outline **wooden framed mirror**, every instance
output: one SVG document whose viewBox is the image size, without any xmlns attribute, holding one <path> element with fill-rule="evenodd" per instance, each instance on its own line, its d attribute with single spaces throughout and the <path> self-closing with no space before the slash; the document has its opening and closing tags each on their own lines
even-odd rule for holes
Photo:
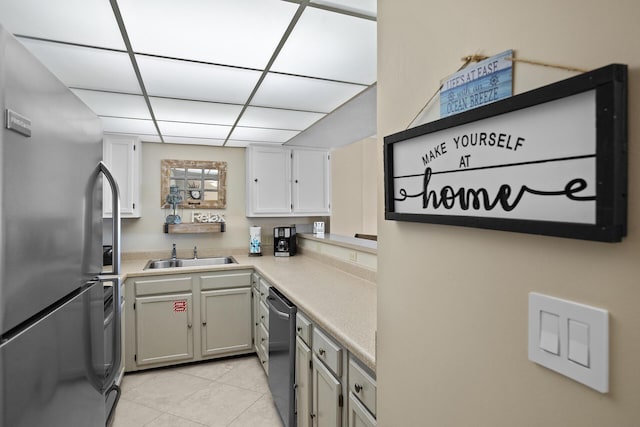
<svg viewBox="0 0 640 427">
<path fill-rule="evenodd" d="M 176 207 L 190 209 L 226 209 L 226 179 L 227 163 L 220 161 L 170 160 L 161 160 L 161 207 L 165 208 L 170 207 L 166 200 L 171 187 L 177 187 L 179 193 L 183 201 Z"/>
</svg>

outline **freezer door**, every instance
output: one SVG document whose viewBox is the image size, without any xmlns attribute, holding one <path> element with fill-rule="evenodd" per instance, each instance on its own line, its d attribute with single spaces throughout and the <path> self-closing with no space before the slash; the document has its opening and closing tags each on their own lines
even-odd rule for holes
<svg viewBox="0 0 640 427">
<path fill-rule="evenodd" d="M 30 122 L 30 136 L 5 126 L 6 116 L 2 120 L 3 125 L 0 131 L 0 317 L 1 335 L 5 334 L 75 290 L 102 271 L 102 180 L 95 170 L 102 157 L 102 130 L 99 118 L 73 94 L 11 35 L 0 29 L 0 107 L 4 116 L 10 110 L 21 117 L 20 124 Z"/>
<path fill-rule="evenodd" d="M 105 427 L 105 402 L 102 390 L 104 385 L 103 294 L 102 283 L 92 285 L 18 335 L 0 344 L 0 427 L 68 427 L 72 426 L 95 427 Z"/>
</svg>

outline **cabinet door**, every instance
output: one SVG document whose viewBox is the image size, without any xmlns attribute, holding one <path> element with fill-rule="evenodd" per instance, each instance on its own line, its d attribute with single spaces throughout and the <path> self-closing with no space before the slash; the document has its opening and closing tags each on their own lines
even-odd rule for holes
<svg viewBox="0 0 640 427">
<path fill-rule="evenodd" d="M 330 214 L 330 163 L 329 153 L 325 150 L 308 150 L 294 149 L 292 166 L 293 170 L 292 180 L 293 210 L 295 214 L 316 215 L 326 215 Z"/>
<path fill-rule="evenodd" d="M 311 417 L 313 421 L 313 427 L 341 427 L 342 423 L 342 408 L 340 404 L 341 398 L 341 384 L 317 357 L 314 353 L 312 356 L 313 364 L 312 386 L 313 392 L 313 401 Z"/>
<path fill-rule="evenodd" d="M 250 351 L 252 347 L 251 338 L 252 334 L 251 323 L 251 287 L 206 291 L 201 292 L 202 349 L 202 355 L 207 356 L 225 353 L 232 353 L 245 350 Z"/>
<path fill-rule="evenodd" d="M 377 427 L 377 421 L 357 398 L 353 393 L 349 393 L 349 427 Z"/>
<path fill-rule="evenodd" d="M 296 407 L 297 427 L 310 427 L 311 425 L 312 391 L 312 378 L 311 355 L 311 350 L 300 337 L 296 337 L 296 358 L 295 373 Z"/>
<path fill-rule="evenodd" d="M 120 207 L 122 217 L 140 217 L 140 202 L 139 198 L 140 188 L 140 173 L 141 145 L 139 139 L 135 137 L 125 137 L 105 135 L 103 142 L 103 160 L 116 180 L 120 191 Z M 103 217 L 112 217 L 112 197 L 111 190 L 107 182 L 103 182 Z"/>
<path fill-rule="evenodd" d="M 278 147 L 270 147 L 254 146 L 247 149 L 247 216 L 274 214 L 291 214 L 291 150 Z"/>
<path fill-rule="evenodd" d="M 136 326 L 136 360 L 138 365 L 189 360 L 194 358 L 193 345 L 193 316 L 192 297 L 191 293 L 166 295 L 138 297 L 135 300 Z"/>
<path fill-rule="evenodd" d="M 260 297 L 259 290 L 256 288 L 252 288 L 252 307 L 253 315 L 252 317 L 254 349 L 257 353 L 259 344 L 258 342 L 259 336 L 258 332 L 260 323 L 259 311 Z"/>
</svg>

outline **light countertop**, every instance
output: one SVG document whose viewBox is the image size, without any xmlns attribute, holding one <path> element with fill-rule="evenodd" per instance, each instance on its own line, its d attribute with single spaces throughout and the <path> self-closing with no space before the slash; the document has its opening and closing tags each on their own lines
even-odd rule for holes
<svg viewBox="0 0 640 427">
<path fill-rule="evenodd" d="M 268 254 L 261 257 L 252 257 L 237 254 L 233 256 L 239 263 L 216 266 L 160 269 L 156 270 L 142 270 L 149 258 L 133 259 L 129 257 L 122 262 L 122 271 L 124 278 L 157 275 L 245 269 L 255 269 L 273 285 L 281 291 L 306 315 L 315 323 L 325 330 L 350 352 L 375 372 L 375 362 L 377 295 L 376 284 L 307 256 L 277 257 Z"/>
</svg>

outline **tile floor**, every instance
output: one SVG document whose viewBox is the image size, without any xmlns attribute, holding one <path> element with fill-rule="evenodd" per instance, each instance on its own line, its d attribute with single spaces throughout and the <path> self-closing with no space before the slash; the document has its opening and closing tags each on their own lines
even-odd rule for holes
<svg viewBox="0 0 640 427">
<path fill-rule="evenodd" d="M 112 427 L 140 427 L 144 426 L 161 427 L 283 427 L 272 401 L 267 382 L 267 378 L 256 355 L 228 358 L 174 367 L 149 370 L 125 375 L 122 384 L 122 395 L 118 404 Z"/>
</svg>

